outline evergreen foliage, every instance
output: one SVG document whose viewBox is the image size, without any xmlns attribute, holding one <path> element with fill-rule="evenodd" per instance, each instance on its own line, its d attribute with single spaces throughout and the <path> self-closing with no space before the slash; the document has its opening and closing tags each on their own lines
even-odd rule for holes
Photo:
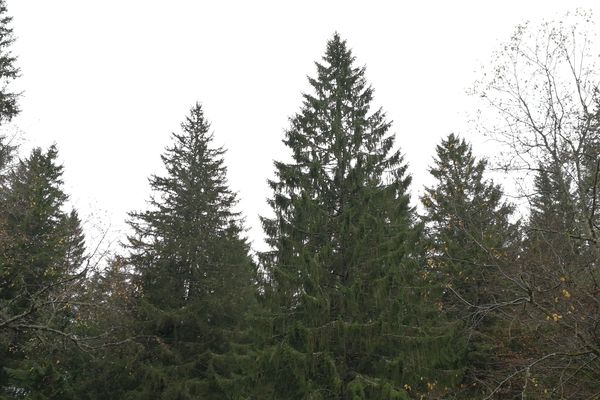
<svg viewBox="0 0 600 400">
<path fill-rule="evenodd" d="M 512 223 L 514 207 L 506 201 L 502 188 L 487 177 L 488 160 L 475 158 L 470 144 L 453 134 L 440 142 L 430 171 L 434 181 L 421 198 L 424 214 L 420 219 L 410 204 L 411 178 L 384 111 L 372 107 L 374 93 L 346 43 L 336 33 L 329 42 L 298 113 L 292 117 L 283 142 L 291 152 L 290 162 L 275 161 L 275 178 L 269 181 L 271 216 L 261 218 L 269 250 L 258 254 L 259 266 L 252 259 L 235 193 L 228 187 L 223 148 L 216 146 L 201 105 L 195 104 L 162 156 L 165 173 L 150 177 L 151 196 L 147 210 L 131 213 L 125 255 L 111 254 L 101 269 L 94 270 L 77 210 L 69 210 L 56 147 L 36 148 L 24 159 L 8 139 L 0 134 L 0 400 L 100 399 L 157 400 L 216 399 L 349 399 L 597 398 L 600 388 L 600 270 L 600 102 L 595 65 L 586 65 L 589 35 L 561 21 L 558 26 L 547 22 L 532 36 L 527 25 L 519 26 L 509 42 L 496 56 L 493 71 L 476 90 L 507 125 L 492 134 L 509 146 L 502 166 L 507 173 L 514 168 L 527 190 L 523 221 Z M 15 42 L 5 0 L 0 0 L 0 127 L 20 112 L 11 83 L 20 73 L 9 47 Z"/>
<path fill-rule="evenodd" d="M 38 148 L 34 149 L 29 158 L 20 162 L 14 171 L 9 175 L 9 189 L 4 192 L 1 201 L 5 206 L 2 211 L 5 234 L 12 240 L 4 242 L 3 252 L 2 287 L 1 298 L 11 298 L 17 292 L 23 290 L 30 294 L 56 282 L 80 265 L 84 249 L 84 241 L 77 212 L 65 213 L 64 208 L 67 197 L 62 188 L 62 179 L 63 167 L 57 164 L 57 149 L 52 145 L 46 153 Z"/>
<path fill-rule="evenodd" d="M 486 160 L 478 160 L 473 156 L 471 147 L 465 140 L 451 134 L 437 146 L 433 167 L 429 170 L 435 181 L 433 186 L 425 188 L 425 194 L 421 199 L 425 213 L 423 220 L 426 225 L 426 236 L 429 266 L 432 272 L 446 287 L 446 295 L 442 305 L 452 318 L 464 321 L 465 336 L 469 337 L 468 368 L 465 380 L 468 397 L 480 396 L 487 391 L 484 385 L 493 380 L 502 364 L 501 358 L 510 352 L 505 342 L 504 321 L 498 319 L 494 312 L 498 304 L 511 298 L 512 293 L 503 275 L 504 271 L 498 260 L 514 259 L 514 250 L 519 243 L 518 227 L 508 222 L 514 207 L 504 202 L 502 188 L 484 177 L 487 164 Z"/>
<path fill-rule="evenodd" d="M 522 356 L 534 361 L 547 354 L 560 353 L 563 357 L 551 359 L 534 376 L 543 388 L 557 388 L 562 386 L 562 372 L 569 363 L 576 372 L 569 379 L 571 386 L 564 392 L 585 395 L 599 392 L 600 364 L 594 354 L 600 354 L 594 331 L 600 314 L 596 306 L 597 300 L 595 293 L 598 279 L 597 262 L 599 253 L 597 242 L 587 240 L 589 231 L 594 233 L 598 226 L 595 222 L 594 188 L 597 184 L 593 179 L 583 178 L 578 186 L 566 172 L 565 165 L 553 162 L 541 163 L 535 179 L 531 203 L 531 212 L 527 227 L 527 235 L 523 245 L 523 258 L 524 270 L 522 274 L 532 293 L 532 307 L 523 322 L 535 328 L 535 334 L 522 349 Z M 597 150 L 590 146 L 585 150 L 587 154 L 593 154 Z M 574 341 L 569 339 L 575 330 L 578 338 Z M 598 152 L 594 160 L 586 165 L 598 163 Z"/>
<path fill-rule="evenodd" d="M 0 0 L 0 125 L 6 121 L 9 121 L 19 113 L 17 101 L 19 94 L 11 91 L 8 86 L 14 79 L 18 77 L 20 73 L 19 68 L 15 65 L 16 59 L 10 52 L 10 47 L 14 42 L 13 30 L 10 24 L 13 18 L 7 15 L 7 8 L 5 0 Z"/>
<path fill-rule="evenodd" d="M 264 353 L 259 357 L 261 364 L 255 398 L 368 399 L 403 399 L 414 393 L 446 389 L 460 379 L 460 346 L 451 326 L 444 324 L 431 303 L 435 297 L 435 288 L 427 287 L 416 242 L 418 234 L 407 191 L 410 181 L 400 151 L 393 151 L 394 137 L 389 134 L 390 124 L 381 110 L 370 112 L 374 90 L 367 85 L 364 75 L 365 69 L 354 66 L 354 56 L 337 34 L 328 43 L 323 62 L 317 64 L 317 78 L 309 78 L 314 94 L 305 94 L 302 110 L 293 117 L 284 142 L 292 151 L 293 163 L 276 162 L 276 180 L 269 182 L 274 193 L 269 202 L 274 212 L 274 218 L 262 218 L 270 250 L 260 255 L 267 276 L 265 299 L 272 312 L 263 319 Z"/>
<path fill-rule="evenodd" d="M 77 296 L 71 284 L 79 274 L 84 252 L 84 239 L 77 213 L 64 211 L 67 196 L 62 189 L 62 167 L 57 162 L 57 150 L 53 145 L 45 152 L 38 148 L 34 149 L 28 158 L 19 162 L 15 169 L 9 173 L 7 187 L 2 191 L 0 217 L 4 237 L 0 242 L 0 324 L 2 360 L 0 375 L 0 393 L 5 396 L 19 398 L 18 393 L 31 394 L 40 399 L 62 397 L 67 399 L 65 376 L 57 362 L 58 358 L 57 349 L 70 342 L 69 333 L 77 325 L 71 323 L 77 311 L 68 307 L 69 300 Z"/>
<path fill-rule="evenodd" d="M 136 389 L 140 383 L 134 372 L 142 368 L 137 362 L 137 358 L 143 349 L 143 345 L 135 341 L 139 314 L 136 311 L 136 297 L 138 293 L 134 285 L 126 260 L 118 255 L 107 262 L 106 268 L 89 275 L 81 289 L 80 301 L 95 306 L 82 308 L 79 314 L 80 319 L 84 321 L 78 333 L 96 339 L 91 343 L 95 346 L 88 352 L 74 351 L 61 359 L 61 365 L 69 374 L 70 387 L 73 399 L 99 400 L 127 398 L 127 392 Z"/>
<path fill-rule="evenodd" d="M 150 185 L 154 194 L 150 202 L 151 210 L 131 214 L 131 226 L 134 232 L 129 239 L 129 262 L 137 274 L 135 281 L 140 291 L 137 315 L 139 319 L 139 334 L 148 337 L 145 350 L 139 354 L 138 387 L 130 393 L 130 398 L 154 399 L 223 398 L 235 391 L 233 374 L 236 369 L 234 349 L 245 311 L 253 299 L 253 266 L 248 254 L 249 248 L 243 236 L 242 222 L 239 213 L 235 212 L 236 196 L 228 187 L 223 157 L 224 149 L 212 146 L 213 138 L 201 106 L 196 104 L 182 125 L 182 133 L 173 135 L 173 144 L 162 156 L 167 175 L 150 177 Z"/>
<path fill-rule="evenodd" d="M 434 186 L 425 188 L 425 194 L 421 199 L 425 213 L 423 219 L 426 225 L 430 251 L 430 263 L 433 269 L 442 276 L 446 283 L 450 283 L 463 300 L 459 301 L 477 305 L 488 304 L 498 300 L 497 284 L 499 271 L 493 261 L 497 254 L 508 252 L 511 246 L 515 245 L 518 239 L 516 227 L 508 221 L 514 208 L 504 201 L 501 187 L 484 178 L 487 162 L 484 160 L 478 160 L 473 156 L 471 146 L 452 133 L 437 146 L 434 165 L 429 171 L 435 179 Z"/>
<path fill-rule="evenodd" d="M 13 147 L 4 136 L 0 135 L 0 189 L 4 186 L 8 170 L 14 157 L 15 149 L 14 145 Z"/>
</svg>

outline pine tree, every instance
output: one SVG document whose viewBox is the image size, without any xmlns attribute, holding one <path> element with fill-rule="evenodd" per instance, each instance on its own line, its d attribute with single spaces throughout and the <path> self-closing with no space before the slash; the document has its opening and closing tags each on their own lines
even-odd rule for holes
<svg viewBox="0 0 600 400">
<path fill-rule="evenodd" d="M 487 164 L 486 160 L 478 160 L 473 156 L 471 146 L 464 140 L 451 133 L 436 149 L 435 165 L 429 170 L 436 181 L 434 186 L 425 188 L 425 194 L 421 199 L 425 212 L 423 219 L 427 226 L 430 251 L 430 264 L 453 287 L 463 300 L 473 305 L 485 305 L 498 300 L 496 291 L 499 272 L 494 264 L 494 256 L 509 252 L 510 246 L 517 243 L 517 228 L 508 221 L 514 208 L 504 201 L 502 188 L 484 177 Z"/>
<path fill-rule="evenodd" d="M 8 142 L 5 137 L 0 135 L 0 189 L 2 189 L 4 185 L 8 168 L 11 164 L 12 159 L 13 161 L 15 151 L 15 147 Z"/>
<path fill-rule="evenodd" d="M 18 114 L 19 110 L 17 103 L 18 94 L 11 92 L 8 87 L 11 82 L 19 75 L 19 70 L 15 65 L 16 60 L 11 54 L 8 48 L 14 41 L 13 32 L 10 25 L 12 18 L 6 15 L 7 11 L 5 0 L 0 0 L 0 126 L 4 121 L 9 121 Z M 5 136 L 0 133 L 0 192 L 6 191 L 6 183 L 8 172 L 15 154 L 15 148 Z M 0 217 L 0 246 L 3 240 L 7 240 L 7 236 L 3 229 L 4 222 Z"/>
<path fill-rule="evenodd" d="M 182 125 L 182 133 L 173 135 L 173 144 L 162 156 L 167 176 L 153 176 L 149 182 L 154 193 L 150 210 L 131 214 L 131 226 L 135 233 L 129 237 L 130 251 L 129 262 L 136 271 L 141 300 L 139 314 L 142 320 L 141 334 L 153 337 L 140 359 L 145 366 L 140 372 L 140 384 L 137 393 L 141 398 L 222 398 L 235 390 L 233 372 L 238 367 L 231 362 L 232 347 L 243 320 L 244 311 L 253 300 L 252 267 L 248 245 L 243 237 L 242 222 L 239 213 L 235 212 L 236 195 L 228 188 L 223 158 L 224 150 L 213 146 L 213 137 L 200 105 L 196 104 Z"/>
<path fill-rule="evenodd" d="M 369 399 L 407 398 L 409 387 L 415 393 L 435 390 L 436 385 L 450 385 L 460 372 L 454 370 L 461 354 L 449 327 L 434 319 L 440 316 L 427 301 L 435 297 L 422 278 L 416 242 L 417 233 L 407 191 L 410 181 L 400 151 L 393 151 L 394 138 L 389 132 L 390 124 L 381 110 L 370 111 L 373 91 L 364 78 L 365 68 L 354 67 L 354 56 L 337 34 L 328 43 L 323 62 L 317 64 L 317 78 L 309 78 L 314 94 L 305 94 L 302 110 L 292 118 L 284 143 L 292 150 L 292 163 L 275 162 L 277 179 L 269 182 L 274 193 L 269 202 L 275 217 L 262 219 L 270 250 L 260 255 L 266 276 L 264 298 L 270 311 L 262 320 L 260 368 L 254 398 Z"/>
<path fill-rule="evenodd" d="M 0 349 L 3 353 L 0 375 L 0 393 L 7 396 L 16 395 L 15 389 L 24 394 L 35 393 L 39 399 L 57 397 L 67 398 L 64 372 L 55 362 L 58 356 L 57 349 L 72 344 L 71 334 L 76 327 L 69 304 L 77 293 L 73 291 L 83 258 L 84 248 L 84 239 L 76 212 L 66 213 L 64 209 L 67 197 L 62 188 L 62 167 L 57 162 L 58 153 L 53 145 L 45 152 L 38 148 L 34 149 L 28 158 L 19 162 L 14 170 L 9 173 L 7 187 L 2 191 L 0 215 L 6 240 L 0 241 Z"/>
<path fill-rule="evenodd" d="M 92 350 L 94 357 L 85 352 L 73 351 L 59 362 L 68 374 L 72 398 L 91 400 L 116 399 L 126 398 L 127 392 L 136 389 L 142 380 L 136 373 L 144 368 L 135 362 L 141 351 L 141 345 L 134 340 L 139 329 L 137 325 L 139 313 L 135 306 L 138 293 L 127 260 L 120 256 L 116 256 L 106 262 L 105 268 L 95 271 L 84 281 L 85 285 L 78 300 L 85 304 L 94 304 L 94 307 L 81 308 L 77 317 L 85 322 L 78 334 L 101 338 L 92 343 L 98 348 Z"/>
<path fill-rule="evenodd" d="M 597 280 L 600 276 L 597 270 L 598 251 L 597 242 L 587 240 L 589 232 L 593 232 L 597 227 L 592 209 L 595 205 L 594 178 L 580 180 L 580 185 L 575 185 L 567 165 L 549 161 L 538 165 L 530 205 L 530 216 L 526 226 L 526 232 L 521 259 L 523 265 L 522 278 L 531 292 L 531 304 L 521 322 L 535 329 L 529 342 L 522 346 L 522 357 L 533 363 L 548 354 L 559 353 L 566 354 L 565 358 L 551 359 L 538 367 L 532 376 L 546 392 L 562 386 L 562 378 L 566 370 L 582 371 L 570 377 L 573 387 L 567 392 L 589 397 L 599 391 L 600 364 L 592 354 L 600 354 L 594 329 L 600 319 L 596 296 L 590 294 L 597 290 Z M 594 156 L 584 160 L 586 174 L 593 170 L 598 158 Z M 584 150 L 589 156 L 597 151 L 591 145 Z M 576 343 L 570 339 L 574 331 L 578 332 Z M 593 216 L 588 219 L 582 216 Z M 532 388 L 531 394 L 536 395 Z"/>
<path fill-rule="evenodd" d="M 506 325 L 492 312 L 499 303 L 511 298 L 512 293 L 502 272 L 505 259 L 514 260 L 515 246 L 519 244 L 517 227 L 509 221 L 514 208 L 503 200 L 503 192 L 500 186 L 485 178 L 487 161 L 483 159 L 478 160 L 473 156 L 471 147 L 465 140 L 451 134 L 436 147 L 436 157 L 430 171 L 435 180 L 434 186 L 425 188 L 425 194 L 421 199 L 425 213 L 423 220 L 426 226 L 426 237 L 430 270 L 447 288 L 443 304 L 445 311 L 454 319 L 465 321 L 465 337 L 469 337 L 468 356 L 468 368 L 465 379 L 468 397 L 481 396 L 486 390 L 486 385 L 493 385 L 496 378 L 504 372 L 497 371 L 502 363 L 501 358 L 509 351 L 504 340 Z"/>
<path fill-rule="evenodd" d="M 14 65 L 16 60 L 10 54 L 8 48 L 14 41 L 12 29 L 9 25 L 11 21 L 11 17 L 6 16 L 7 11 L 5 0 L 0 0 L 0 110 L 0 124 L 11 119 L 19 112 L 16 102 L 17 95 L 8 91 L 8 84 L 17 77 L 19 73 L 18 68 Z M 15 148 L 5 136 L 0 134 L 0 197 L 5 197 L 8 190 L 7 183 L 9 171 L 15 156 Z M 7 216 L 0 213 L 0 245 L 3 249 L 7 244 L 10 239 L 6 231 L 7 227 L 4 218 Z"/>
<path fill-rule="evenodd" d="M 11 168 L 15 153 L 15 148 L 8 143 L 4 137 L 0 135 L 0 198 L 4 197 L 9 189 L 7 185 L 8 175 L 10 168 Z M 6 242 L 9 240 L 6 230 L 4 216 L 0 214 L 0 246 L 6 246 Z"/>
<path fill-rule="evenodd" d="M 0 0 L 0 125 L 6 121 L 9 121 L 19 113 L 17 102 L 19 94 L 11 91 L 8 86 L 14 79 L 18 77 L 20 73 L 19 69 L 15 65 L 16 59 L 11 53 L 9 48 L 14 42 L 13 30 L 10 26 L 13 17 L 7 16 L 7 8 L 5 0 Z"/>
<path fill-rule="evenodd" d="M 551 163 L 547 164 L 540 164 L 538 171 L 534 179 L 534 188 L 530 203 L 531 209 L 529 221 L 529 226 L 533 235 L 543 233 L 557 235 L 566 232 L 574 232 L 576 229 L 577 218 L 576 213 L 576 201 L 570 192 L 572 184 L 571 180 L 558 165 Z"/>
<path fill-rule="evenodd" d="M 0 295 L 4 297 L 11 297 L 17 291 L 23 290 L 31 294 L 57 281 L 73 270 L 81 260 L 83 252 L 83 237 L 78 216 L 75 210 L 69 214 L 64 212 L 65 203 L 68 197 L 62 189 L 62 182 L 63 167 L 57 163 L 58 152 L 55 146 L 51 146 L 46 153 L 39 148 L 34 149 L 29 158 L 20 162 L 14 171 L 9 175 L 9 187 L 1 200 L 5 206 L 2 213 L 5 224 L 5 232 L 11 239 L 3 250 L 2 291 Z"/>
</svg>

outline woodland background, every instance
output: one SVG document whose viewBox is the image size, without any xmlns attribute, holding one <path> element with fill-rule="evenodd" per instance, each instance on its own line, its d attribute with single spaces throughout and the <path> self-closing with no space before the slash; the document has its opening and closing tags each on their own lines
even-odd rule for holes
<svg viewBox="0 0 600 400">
<path fill-rule="evenodd" d="M 274 163 L 275 178 L 269 181 L 271 215 L 261 219 L 269 248 L 254 255 L 245 236 L 243 216 L 236 210 L 237 196 L 228 187 L 223 148 L 217 146 L 200 102 L 193 105 L 161 157 L 165 173 L 149 177 L 152 193 L 147 209 L 130 212 L 128 240 L 107 252 L 87 244 L 78 212 L 68 207 L 56 145 L 22 154 L 8 135 L 0 138 L 0 399 L 454 399 L 529 398 L 592 399 L 600 397 L 599 195 L 600 185 L 600 118 L 597 59 L 589 14 L 576 12 L 576 24 L 554 23 L 518 26 L 472 92 L 482 102 L 481 133 L 498 142 L 499 158 L 492 162 L 474 156 L 471 145 L 458 134 L 450 134 L 438 144 L 430 172 L 433 183 L 425 188 L 418 210 L 410 204 L 410 188 L 414 186 L 384 110 L 372 108 L 373 90 L 349 46 L 336 32 L 327 42 L 323 57 L 316 64 L 300 108 L 291 118 L 283 139 L 292 158 Z M 19 75 L 18 60 L 10 54 L 14 38 L 6 3 L 0 0 L 0 126 L 19 114 L 19 95 L 10 88 Z M 510 196 L 491 178 L 500 174 L 513 180 L 515 189 Z"/>
</svg>

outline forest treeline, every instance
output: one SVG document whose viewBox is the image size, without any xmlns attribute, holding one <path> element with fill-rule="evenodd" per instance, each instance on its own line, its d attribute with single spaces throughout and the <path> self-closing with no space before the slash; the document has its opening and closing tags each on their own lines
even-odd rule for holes
<svg viewBox="0 0 600 400">
<path fill-rule="evenodd" d="M 129 238 L 98 265 L 95 250 L 87 247 L 78 211 L 69 209 L 56 146 L 21 155 L 7 136 L 0 139 L 0 399 L 514 399 L 592 399 L 600 397 L 600 205 L 600 100 L 588 33 L 580 25 L 545 24 L 535 30 L 524 24 L 496 54 L 491 72 L 474 89 L 490 111 L 486 132 L 503 150 L 496 166 L 520 182 L 519 207 L 508 201 L 502 187 L 490 179 L 491 163 L 474 155 L 470 144 L 454 133 L 439 142 L 430 171 L 432 184 L 424 189 L 419 214 L 410 202 L 412 183 L 384 110 L 372 108 L 373 90 L 345 41 L 337 33 L 329 40 L 298 111 L 291 118 L 283 140 L 292 155 L 289 162 L 276 161 L 268 202 L 273 212 L 261 219 L 269 249 L 252 257 L 234 192 L 228 187 L 223 148 L 217 146 L 201 104 L 194 104 L 162 156 L 165 173 L 149 177 L 152 193 L 147 209 L 129 213 Z M 0 2 L 0 124 L 4 125 L 19 113 L 18 94 L 10 91 L 10 82 L 19 77 L 17 61 L 9 52 L 14 38 L 4 0 Z"/>
</svg>

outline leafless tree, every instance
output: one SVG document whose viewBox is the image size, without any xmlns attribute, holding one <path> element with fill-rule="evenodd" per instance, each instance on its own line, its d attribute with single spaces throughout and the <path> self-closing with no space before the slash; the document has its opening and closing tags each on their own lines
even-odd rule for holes
<svg viewBox="0 0 600 400">
<path fill-rule="evenodd" d="M 600 295 L 599 288 L 600 233 L 599 204 L 600 176 L 599 71 L 596 62 L 600 53 L 595 46 L 593 20 L 590 13 L 578 11 L 559 21 L 545 22 L 538 26 L 527 24 L 518 27 L 508 43 L 495 55 L 492 72 L 476 85 L 475 92 L 484 102 L 481 121 L 487 135 L 504 145 L 498 166 L 516 179 L 529 219 L 525 226 L 523 249 L 517 256 L 510 258 L 495 256 L 495 262 L 518 289 L 518 294 L 510 304 L 516 327 L 530 334 L 523 336 L 520 345 L 520 357 L 515 358 L 512 373 L 498 379 L 488 398 L 495 398 L 505 385 L 517 386 L 523 398 L 527 396 L 562 398 L 595 398 L 600 395 Z M 541 210 L 540 202 L 546 202 L 546 210 Z"/>
</svg>

